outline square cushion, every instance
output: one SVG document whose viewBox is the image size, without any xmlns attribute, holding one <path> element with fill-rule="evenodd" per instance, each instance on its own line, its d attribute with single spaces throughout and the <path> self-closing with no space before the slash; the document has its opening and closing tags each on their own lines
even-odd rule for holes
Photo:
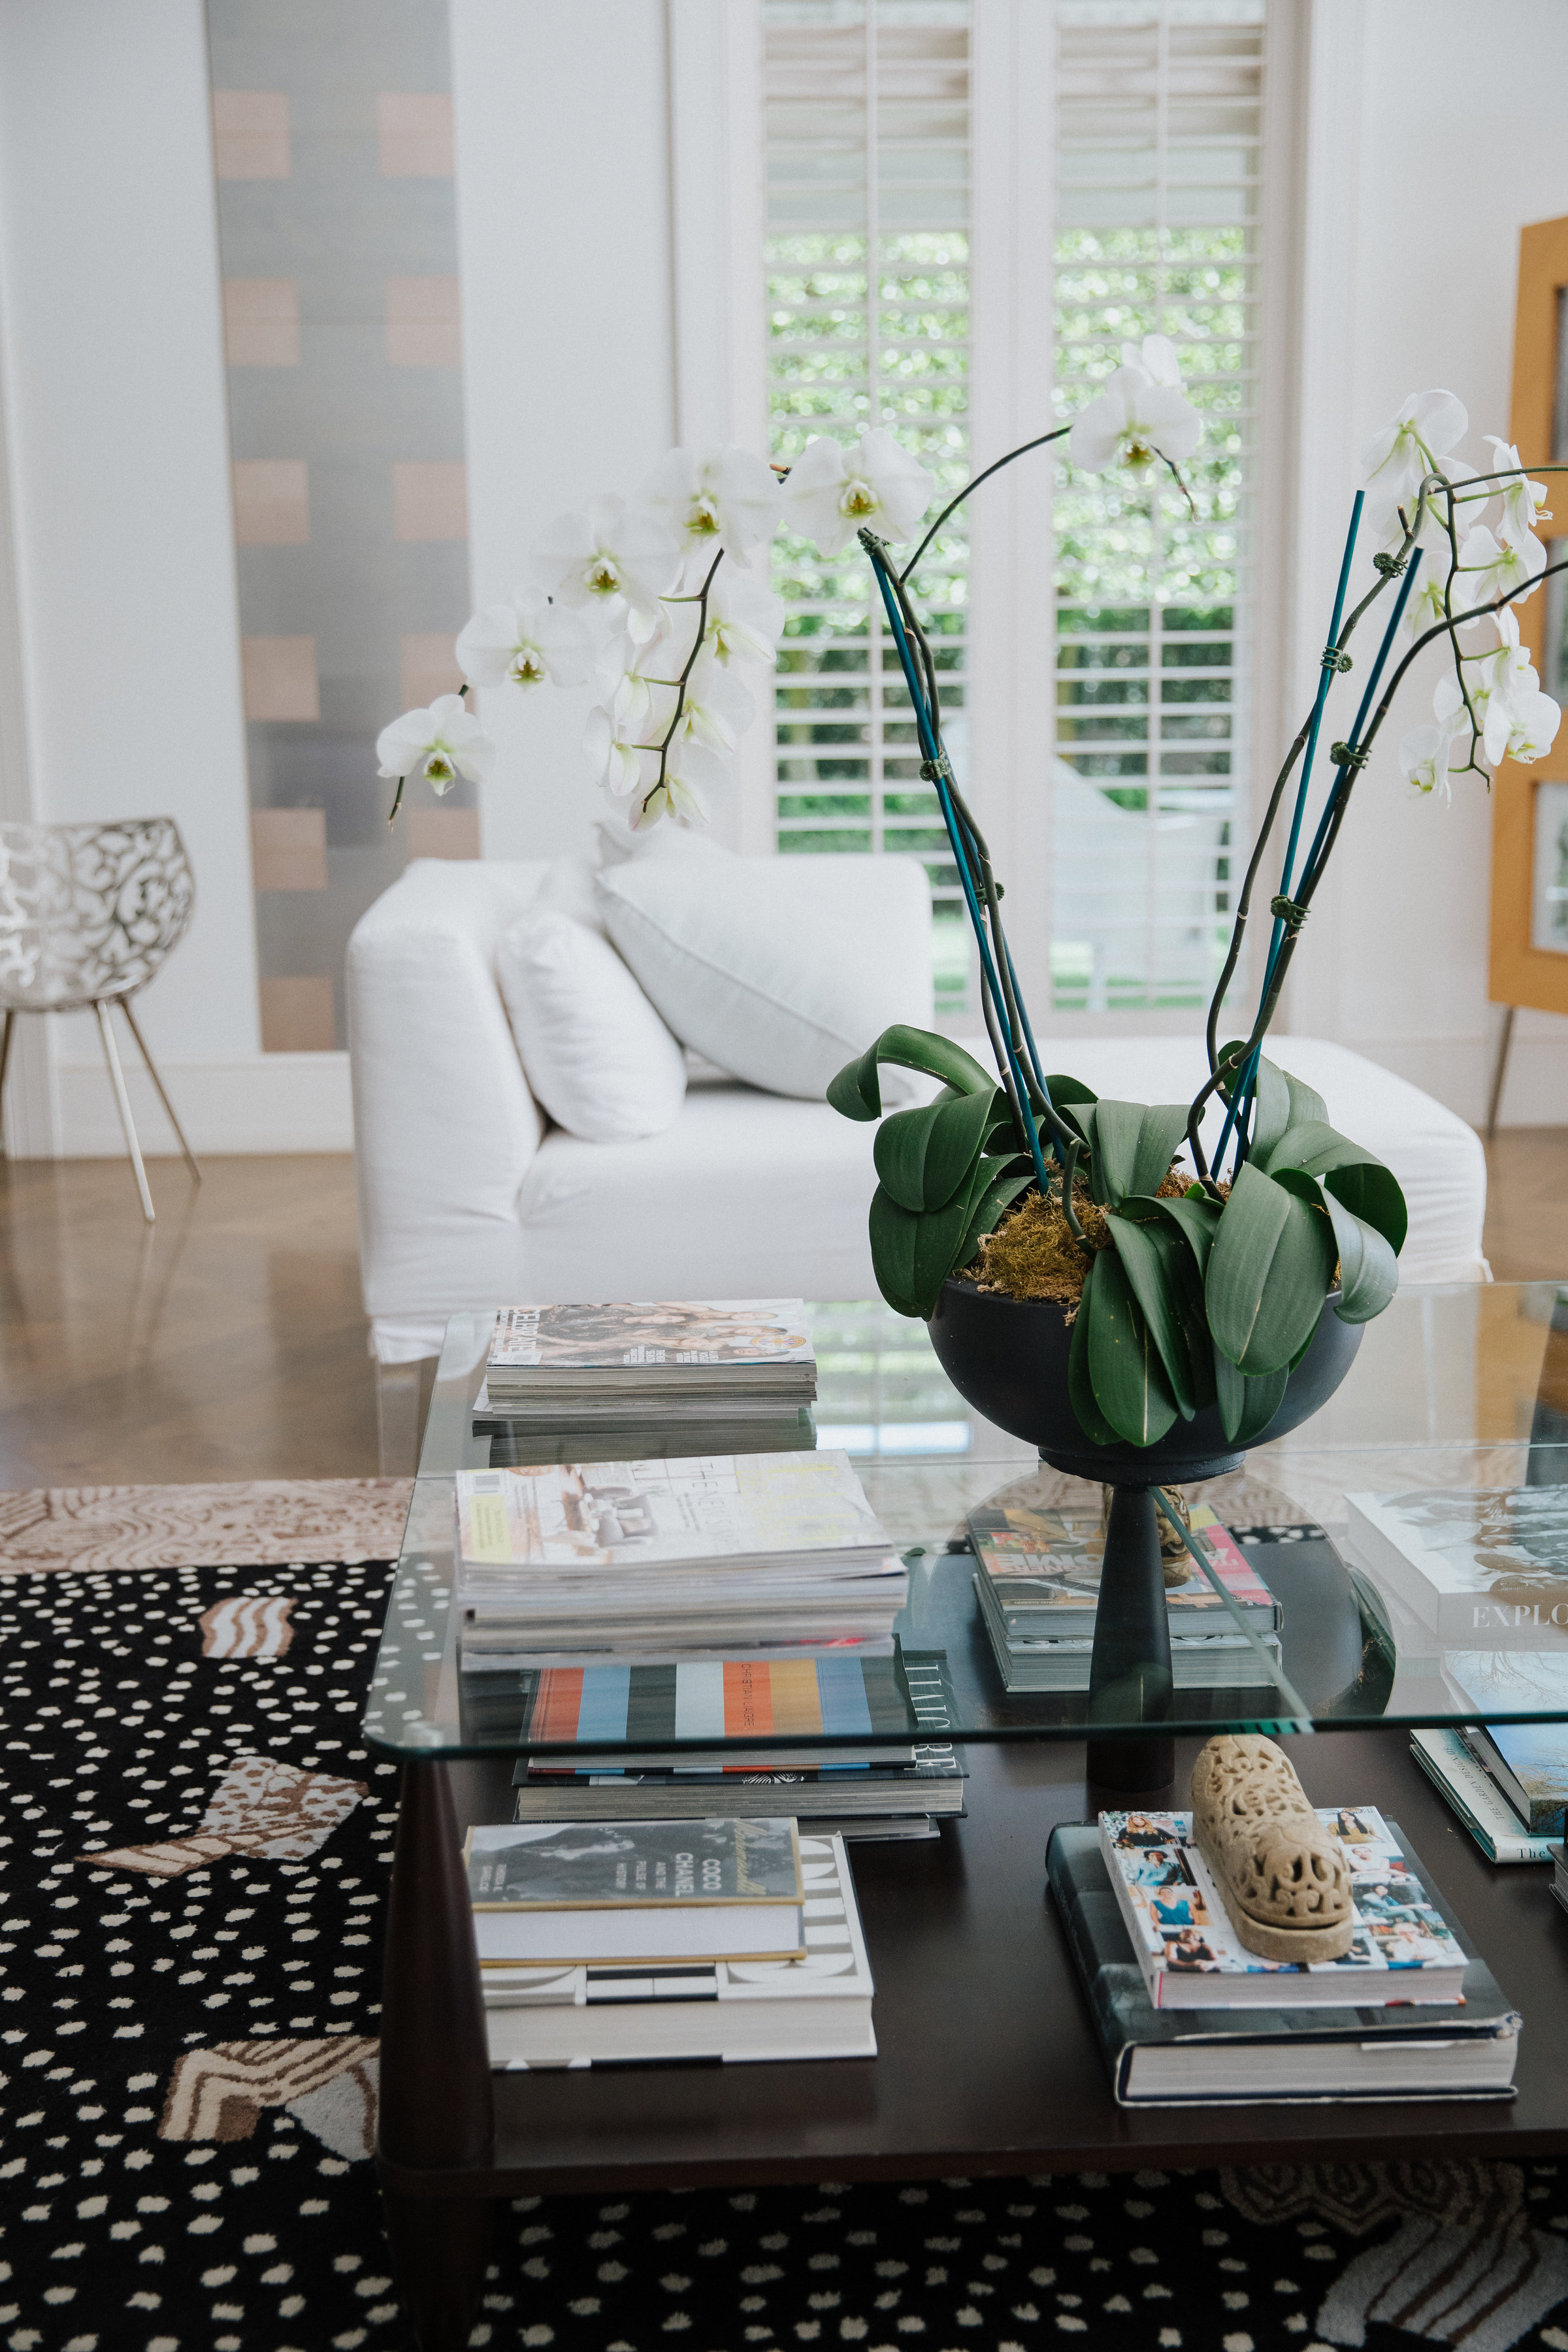
<svg viewBox="0 0 1568 2352">
<path fill-rule="evenodd" d="M 834 1075 L 893 1023 L 930 1025 L 932 998 L 930 890 L 922 866 L 914 857 L 812 856 L 743 857 L 708 844 L 690 855 L 634 857 L 601 869 L 596 884 L 607 934 L 677 1037 L 710 1062 L 771 1094 L 820 1100 Z M 900 1075 L 889 1071 L 885 1101 L 913 1099 Z"/>
<path fill-rule="evenodd" d="M 547 903 L 528 908 L 508 929 L 496 948 L 496 976 L 531 1092 L 558 1126 L 584 1141 L 601 1144 L 631 1141 L 662 1133 L 674 1123 L 685 1097 L 686 1069 L 682 1048 L 609 941 Z"/>
</svg>

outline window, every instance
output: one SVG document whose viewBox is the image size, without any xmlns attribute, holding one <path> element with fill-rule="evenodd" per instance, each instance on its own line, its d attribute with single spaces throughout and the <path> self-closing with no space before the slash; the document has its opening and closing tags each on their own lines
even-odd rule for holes
<svg viewBox="0 0 1568 2352">
<path fill-rule="evenodd" d="M 941 499 L 968 479 L 970 86 L 971 0 L 765 0 L 766 74 L 768 396 L 773 455 L 788 461 L 817 433 L 852 440 L 871 425 L 886 425 L 934 472 Z M 931 880 L 938 938 L 935 977 L 939 1015 L 968 1012 L 970 952 L 959 887 L 934 794 L 921 780 L 912 714 L 864 557 L 856 545 L 827 562 L 806 541 L 780 537 L 773 579 L 789 609 L 776 680 L 776 844 L 781 852 L 896 850 L 921 855 Z M 912 584 L 938 650 L 950 748 L 964 765 L 968 541 L 962 517 L 931 548 Z"/>
<path fill-rule="evenodd" d="M 1151 1011 L 1205 1004 L 1230 934 L 1232 860 L 1244 863 L 1248 827 L 1247 743 L 1253 662 L 1249 515 L 1256 463 L 1264 0 L 1057 0 L 1055 331 L 1058 417 L 1074 415 L 1120 360 L 1121 343 L 1158 331 L 1176 343 L 1188 394 L 1205 415 L 1205 436 L 1189 467 L 1195 517 L 1168 475 L 1131 488 L 1125 475 L 1089 478 L 1058 466 L 1055 513 L 1057 578 L 1057 745 L 1053 793 L 1051 989 L 1056 1012 Z"/>
</svg>

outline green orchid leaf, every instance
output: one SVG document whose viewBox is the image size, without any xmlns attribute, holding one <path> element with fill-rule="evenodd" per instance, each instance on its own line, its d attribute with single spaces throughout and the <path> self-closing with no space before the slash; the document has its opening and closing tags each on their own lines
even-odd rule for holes
<svg viewBox="0 0 1568 2352">
<path fill-rule="evenodd" d="M 1128 1192 L 1153 1190 L 1152 1186 L 1135 1186 L 1134 1174 L 1146 1109 L 1144 1105 L 1102 1099 L 1095 1106 L 1093 1146 L 1101 1192 L 1098 1195 L 1108 1205 L 1116 1205 Z"/>
<path fill-rule="evenodd" d="M 1308 1168 L 1310 1173 L 1320 1172 L 1319 1163 L 1330 1165 L 1342 1149 L 1357 1150 L 1324 1120 L 1313 1119 L 1289 1126 L 1261 1150 L 1255 1146 L 1249 1155 L 1250 1163 L 1269 1173 L 1279 1167 Z"/>
<path fill-rule="evenodd" d="M 1395 1252 L 1383 1234 L 1343 1205 L 1322 1180 L 1324 1204 L 1331 1223 L 1339 1257 L 1341 1299 L 1334 1311 L 1346 1323 L 1365 1323 L 1383 1312 L 1397 1291 L 1399 1276 Z"/>
<path fill-rule="evenodd" d="M 1408 1232 L 1408 1211 L 1403 1192 L 1391 1170 L 1367 1154 L 1354 1160 L 1343 1160 L 1321 1171 L 1325 1192 L 1362 1222 L 1378 1232 L 1397 1259 Z"/>
<path fill-rule="evenodd" d="M 1289 1081 L 1276 1065 L 1259 1056 L 1254 1096 L 1249 1157 L 1268 1149 L 1272 1142 L 1284 1135 L 1290 1124 L 1291 1102 Z"/>
<path fill-rule="evenodd" d="M 1150 1446 L 1168 1431 L 1179 1411 L 1146 1320 L 1140 1309 L 1119 1255 L 1109 1249 L 1097 1255 L 1093 1281 L 1080 1314 L 1088 1317 L 1087 1353 L 1089 1377 L 1097 1406 L 1117 1434 L 1136 1446 Z"/>
<path fill-rule="evenodd" d="M 993 1118 L 999 1087 L 987 1094 L 947 1094 L 934 1102 L 896 1113 L 884 1120 L 874 1143 L 874 1162 L 879 1178 L 896 1202 L 909 1210 L 937 1210 L 966 1189 Z"/>
<path fill-rule="evenodd" d="M 826 1089 L 826 1100 L 840 1114 L 858 1121 L 879 1118 L 882 1108 L 879 1066 L 884 1062 L 934 1076 L 962 1094 L 990 1094 L 996 1079 L 952 1039 L 903 1024 L 895 1024 L 883 1031 L 861 1056 L 843 1066 Z"/>
<path fill-rule="evenodd" d="M 1099 1099 L 1095 1092 L 1083 1082 L 1065 1074 L 1047 1074 L 1044 1084 L 1053 1105 L 1059 1112 L 1069 1106 L 1095 1104 Z"/>
<path fill-rule="evenodd" d="M 1138 1211 L 1157 1207 L 1152 1202 L 1132 1200 L 1131 1195 L 1121 1210 L 1110 1213 L 1106 1228 L 1158 1353 L 1177 1407 L 1184 1419 L 1192 1420 L 1194 1410 L 1188 1339 L 1175 1285 L 1191 1265 L 1184 1238 L 1155 1214 L 1145 1218 Z"/>
<path fill-rule="evenodd" d="M 1133 1164 L 1131 1181 L 1127 1190 L 1134 1194 L 1153 1195 L 1167 1174 L 1177 1150 L 1187 1130 L 1187 1107 L 1184 1105 L 1154 1105 L 1145 1109 Z"/>
<path fill-rule="evenodd" d="M 871 1202 L 868 1224 L 873 1267 L 880 1292 L 890 1307 L 900 1315 L 915 1318 L 920 1314 L 914 1300 L 914 1265 L 916 1230 L 921 1217 L 898 1204 L 879 1184 Z"/>
<path fill-rule="evenodd" d="M 1292 1128 L 1310 1122 L 1327 1122 L 1327 1107 L 1322 1097 L 1313 1089 L 1288 1072 L 1282 1072 L 1289 1097 L 1289 1113 L 1288 1127 Z"/>
<path fill-rule="evenodd" d="M 912 1295 L 920 1318 L 928 1319 L 934 1311 L 944 1281 L 962 1261 L 961 1253 L 966 1231 L 969 1202 L 967 1192 L 940 1209 L 918 1216 L 914 1239 Z"/>
<path fill-rule="evenodd" d="M 955 1268 L 962 1268 L 974 1259 L 981 1239 L 994 1231 L 1004 1214 L 1034 1181 L 1033 1165 L 1026 1161 L 1021 1168 L 1016 1163 L 982 1160 L 969 1198 L 969 1220 L 954 1262 Z M 986 1169 L 998 1170 L 987 1178 Z"/>
<path fill-rule="evenodd" d="M 1215 1402 L 1212 1341 L 1207 1326 L 1202 1276 L 1220 1212 L 1214 1206 L 1212 1223 L 1201 1223 L 1196 1244 L 1188 1231 L 1188 1219 L 1170 1213 L 1187 1209 L 1188 1203 L 1131 1194 L 1108 1218 L 1108 1226 L 1160 1349 L 1180 1408 L 1186 1416 L 1188 1402 L 1194 1412 Z M 1182 1344 L 1182 1369 L 1173 1368 L 1162 1333 L 1164 1327 L 1141 1285 L 1131 1256 L 1121 1244 L 1123 1229 L 1134 1225 L 1160 1259 L 1162 1283 L 1168 1313 L 1174 1315 Z"/>
<path fill-rule="evenodd" d="M 1157 1204 L 1163 1214 L 1181 1231 L 1188 1244 L 1201 1282 L 1207 1270 L 1209 1255 L 1223 1214 L 1223 1205 L 1214 1200 L 1196 1186 L 1178 1199 L 1161 1199 Z"/>
<path fill-rule="evenodd" d="M 1333 1262 L 1334 1243 L 1326 1213 L 1281 1181 L 1246 1162 L 1236 1180 L 1210 1253 L 1205 1277 L 1205 1303 L 1210 1330 L 1218 1351 L 1246 1374 L 1255 1377 L 1284 1370 L 1321 1313 Z"/>
<path fill-rule="evenodd" d="M 1289 1368 L 1260 1378 L 1247 1378 L 1215 1348 L 1214 1353 L 1215 1373 L 1221 1420 L 1227 1441 L 1233 1445 L 1248 1446 L 1267 1429 L 1283 1402 L 1289 1376 Z"/>
<path fill-rule="evenodd" d="M 1068 1389 L 1070 1406 L 1086 1437 L 1094 1444 L 1108 1445 L 1115 1442 L 1117 1433 L 1102 1414 L 1096 1401 L 1089 1367 L 1089 1309 L 1093 1280 L 1101 1257 L 1097 1256 L 1089 1265 L 1079 1311 L 1072 1327 L 1068 1368 Z"/>
</svg>

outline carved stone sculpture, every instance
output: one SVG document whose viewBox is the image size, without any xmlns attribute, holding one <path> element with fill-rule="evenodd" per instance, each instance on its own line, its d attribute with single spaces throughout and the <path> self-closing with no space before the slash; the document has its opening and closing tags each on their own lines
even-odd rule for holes
<svg viewBox="0 0 1568 2352">
<path fill-rule="evenodd" d="M 1339 1958 L 1349 1950 L 1354 1932 L 1352 1874 L 1341 1842 L 1319 1821 L 1285 1752 L 1266 1737 L 1225 1735 L 1210 1739 L 1194 1763 L 1190 1791 L 1194 1843 L 1208 1866 L 1239 1939 L 1249 1951 L 1271 1961 L 1312 1962 Z"/>
</svg>

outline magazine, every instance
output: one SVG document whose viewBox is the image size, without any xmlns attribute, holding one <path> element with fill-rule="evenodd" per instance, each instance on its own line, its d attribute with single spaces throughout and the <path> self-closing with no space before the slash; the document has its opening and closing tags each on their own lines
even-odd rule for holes
<svg viewBox="0 0 1568 2352">
<path fill-rule="evenodd" d="M 1354 1888 L 1355 1937 L 1345 1957 L 1310 1964 L 1268 1961 L 1247 1950 L 1237 1936 L 1205 1861 L 1192 1843 L 1190 1812 L 1101 1812 L 1100 1846 L 1154 2008 L 1376 2006 L 1392 2002 L 1453 2003 L 1460 2000 L 1467 1955 L 1390 1827 L 1374 1807 L 1319 1810 L 1319 1819 L 1344 1845 Z"/>
<path fill-rule="evenodd" d="M 815 1362 L 802 1300 L 796 1299 L 537 1304 L 504 1308 L 497 1314 L 488 1360 L 488 1387 L 559 1389 L 574 1385 L 571 1375 L 586 1372 L 596 1376 L 586 1384 L 597 1392 L 624 1386 L 612 1376 L 621 1369 L 636 1372 L 637 1386 L 689 1386 L 689 1374 L 698 1374 L 700 1386 L 712 1385 L 703 1376 L 708 1368 L 750 1367 L 738 1381 L 728 1383 L 744 1391 L 779 1386 L 815 1388 Z"/>
<path fill-rule="evenodd" d="M 969 1512 L 971 1543 L 1009 1635 L 1044 1637 L 1091 1630 L 1097 1609 L 1105 1530 L 1098 1510 L 987 1505 Z M 1230 1596 L 1258 1632 L 1273 1631 L 1280 1622 L 1281 1610 L 1252 1563 L 1209 1508 L 1198 1506 L 1192 1511 L 1192 1530 Z M 1228 1613 L 1208 1580 L 1187 1557 L 1183 1577 L 1165 1590 L 1174 1635 L 1186 1621 L 1215 1614 L 1229 1623 Z"/>
<path fill-rule="evenodd" d="M 845 1454 L 836 1451 L 644 1459 L 635 1461 L 534 1465 L 502 1470 L 458 1472 L 456 1482 L 460 1557 L 465 1565 L 598 1571 L 646 1565 L 727 1568 L 788 1561 L 860 1568 L 888 1557 L 892 1549 Z"/>
</svg>

